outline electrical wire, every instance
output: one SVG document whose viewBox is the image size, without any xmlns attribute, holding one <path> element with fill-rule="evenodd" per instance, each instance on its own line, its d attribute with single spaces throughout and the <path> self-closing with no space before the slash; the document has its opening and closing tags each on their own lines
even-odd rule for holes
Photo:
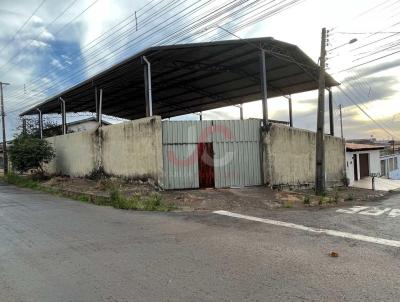
<svg viewBox="0 0 400 302">
<path fill-rule="evenodd" d="M 11 40 L 3 47 L 0 50 L 0 54 L 2 54 L 5 49 L 14 41 L 18 35 L 22 30 L 29 22 L 37 12 L 44 4 L 46 1 L 47 0 L 42 0 L 36 8 L 32 13 L 18 29 Z"/>
<path fill-rule="evenodd" d="M 92 66 L 87 66 L 90 67 Z"/>
</svg>

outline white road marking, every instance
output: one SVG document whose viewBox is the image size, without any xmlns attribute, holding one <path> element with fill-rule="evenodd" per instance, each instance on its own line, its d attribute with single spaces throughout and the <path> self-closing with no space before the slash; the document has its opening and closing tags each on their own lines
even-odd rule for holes
<svg viewBox="0 0 400 302">
<path fill-rule="evenodd" d="M 352 214 L 356 214 L 372 216 L 379 216 L 387 212 L 387 216 L 391 218 L 399 217 L 400 215 L 400 209 L 384 208 L 373 207 L 363 206 L 354 206 L 354 207 L 336 210 L 336 212 L 341 213 Z"/>
<path fill-rule="evenodd" d="M 359 212 L 359 214 L 363 215 L 376 216 L 382 215 L 382 214 L 391 210 L 391 208 L 387 208 L 381 209 L 374 207 L 370 209 L 367 209 L 369 210 Z"/>
<path fill-rule="evenodd" d="M 354 206 L 354 207 L 346 209 L 338 209 L 336 212 L 351 214 L 354 214 L 369 208 L 368 206 Z"/>
<path fill-rule="evenodd" d="M 398 209 L 393 209 L 389 212 L 388 216 L 391 217 L 396 217 L 400 216 L 400 210 Z"/>
<path fill-rule="evenodd" d="M 214 211 L 213 213 L 220 215 L 249 220 L 252 221 L 264 223 L 272 225 L 306 231 L 314 233 L 324 234 L 332 236 L 351 239 L 372 243 L 389 246 L 396 247 L 400 247 L 400 241 L 385 239 L 381 238 L 362 235 L 333 230 L 316 228 L 297 224 L 274 220 L 245 215 L 235 213 L 227 211 Z"/>
</svg>

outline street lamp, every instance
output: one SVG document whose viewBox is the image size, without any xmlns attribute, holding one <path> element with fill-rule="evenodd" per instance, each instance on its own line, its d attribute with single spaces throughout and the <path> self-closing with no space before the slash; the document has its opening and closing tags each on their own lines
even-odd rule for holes
<svg viewBox="0 0 400 302">
<path fill-rule="evenodd" d="M 351 44 L 352 44 L 358 41 L 358 39 L 356 38 L 354 38 L 352 39 L 346 43 L 342 45 L 340 45 L 334 48 L 329 50 L 328 52 L 332 52 L 332 51 L 344 46 Z"/>
</svg>

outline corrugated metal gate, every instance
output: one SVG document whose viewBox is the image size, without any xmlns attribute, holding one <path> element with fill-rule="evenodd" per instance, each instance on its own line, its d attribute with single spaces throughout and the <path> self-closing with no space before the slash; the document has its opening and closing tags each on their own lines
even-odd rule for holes
<svg viewBox="0 0 400 302">
<path fill-rule="evenodd" d="M 260 143 L 260 120 L 233 120 L 231 121 L 164 121 L 162 125 L 164 170 L 164 188 L 169 189 L 198 188 L 214 182 L 216 188 L 239 186 L 262 185 L 262 167 Z M 207 165 L 213 167 L 213 172 L 206 168 Z"/>
</svg>

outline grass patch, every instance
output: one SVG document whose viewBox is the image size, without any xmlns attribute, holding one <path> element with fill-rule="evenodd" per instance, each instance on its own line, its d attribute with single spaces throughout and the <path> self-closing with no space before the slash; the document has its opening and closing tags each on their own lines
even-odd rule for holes
<svg viewBox="0 0 400 302">
<path fill-rule="evenodd" d="M 11 173 L 10 173 L 3 176 L 3 180 L 11 184 L 21 187 L 37 190 L 40 189 L 40 185 L 39 181 L 23 176 L 18 175 Z"/>
<path fill-rule="evenodd" d="M 173 209 L 174 207 L 165 203 L 160 193 L 153 193 L 147 196 L 142 196 L 139 194 L 134 194 L 133 196 L 127 197 L 124 196 L 119 189 L 114 188 L 110 192 L 110 201 L 112 206 L 116 208 L 123 209 L 131 210 L 152 211 L 168 211 Z"/>
<path fill-rule="evenodd" d="M 306 195 L 305 195 L 303 199 L 303 203 L 306 205 L 310 205 L 311 203 L 310 196 Z"/>
<path fill-rule="evenodd" d="M 162 195 L 158 193 L 153 193 L 147 196 L 142 196 L 139 194 L 135 194 L 130 197 L 125 197 L 123 193 L 117 188 L 111 185 L 109 190 L 110 194 L 110 198 L 98 196 L 91 196 L 87 194 L 79 193 L 75 194 L 70 192 L 58 190 L 58 188 L 42 186 L 38 180 L 35 180 L 29 177 L 10 173 L 1 178 L 6 182 L 21 187 L 40 191 L 73 199 L 83 202 L 90 202 L 97 205 L 110 206 L 120 209 L 148 211 L 169 211 L 177 208 L 172 205 L 166 204 L 162 197 Z"/>
<path fill-rule="evenodd" d="M 285 201 L 283 204 L 283 207 L 286 208 L 293 208 L 293 203 L 289 201 Z"/>
</svg>

